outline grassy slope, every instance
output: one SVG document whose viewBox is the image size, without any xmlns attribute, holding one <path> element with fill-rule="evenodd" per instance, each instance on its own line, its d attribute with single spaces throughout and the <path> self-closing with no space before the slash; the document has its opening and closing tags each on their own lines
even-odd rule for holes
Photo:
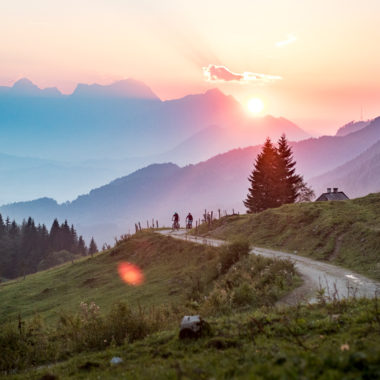
<svg viewBox="0 0 380 380">
<path fill-rule="evenodd" d="M 176 324 L 167 326 L 164 331 L 150 334 L 144 339 L 133 341 L 125 340 L 121 346 L 105 345 L 104 349 L 93 353 L 91 347 L 78 353 L 69 351 L 71 341 L 62 342 L 67 354 L 47 360 L 44 354 L 39 355 L 34 363 L 36 367 L 56 360 L 61 363 L 19 372 L 8 378 L 21 379 L 40 379 L 45 375 L 61 379 L 111 379 L 118 378 L 135 379 L 144 378 L 149 379 L 186 378 L 190 379 L 213 378 L 319 378 L 340 379 L 375 378 L 380 376 L 380 315 L 377 300 L 354 300 L 281 309 L 266 307 L 245 311 L 237 309 L 224 315 L 217 314 L 207 318 L 211 325 L 211 335 L 195 341 L 179 341 L 177 327 L 182 316 L 182 310 L 175 317 Z M 3 320 L 5 315 L 3 304 L 14 317 L 20 309 L 24 316 L 39 310 L 43 316 L 52 319 L 65 301 L 65 309 L 77 311 L 79 301 L 95 301 L 104 310 L 120 299 L 133 304 L 139 301 L 143 305 L 159 305 L 182 301 L 186 298 L 187 280 L 191 286 L 191 277 L 207 273 L 220 259 L 217 248 L 200 246 L 149 233 L 142 233 L 122 243 L 112 251 L 73 264 L 69 264 L 30 276 L 23 280 L 2 284 L 0 288 L 0 301 Z M 134 262 L 142 267 L 146 276 L 146 283 L 138 288 L 130 288 L 118 279 L 116 271 L 117 263 L 124 260 Z M 15 343 L 37 342 L 31 346 L 19 346 L 27 354 L 31 350 L 44 352 L 43 347 L 53 330 L 31 330 L 19 338 L 16 319 L 12 324 L 16 326 Z M 262 268 L 256 279 L 272 288 L 275 283 L 265 276 L 276 272 L 266 270 L 271 261 L 261 261 L 253 255 L 245 259 Z M 239 263 L 217 281 L 230 283 L 238 274 Z M 123 357 L 123 363 L 116 366 L 109 365 L 113 356 Z M 17 294 L 24 299 L 18 301 L 14 310 L 9 310 Z M 89 335 L 95 335 L 96 331 L 90 329 L 91 323 L 84 330 L 89 329 Z M 250 264 L 244 273 L 245 277 L 252 268 Z M 226 293 L 223 287 L 218 294 L 222 295 Z M 19 360 L 15 351 L 16 369 Z M 5 348 L 10 349 L 9 344 L 4 340 Z M 277 273 L 275 280 L 282 277 Z M 47 288 L 55 289 L 50 293 Z"/>
<path fill-rule="evenodd" d="M 229 378 L 254 379 L 374 379 L 380 377 L 380 316 L 376 301 L 362 300 L 358 301 L 343 301 L 330 304 L 311 305 L 282 310 L 266 309 L 224 317 L 209 320 L 212 334 L 195 341 L 179 341 L 178 336 L 178 329 L 156 333 L 141 341 L 105 350 L 101 352 L 81 354 L 65 362 L 46 368 L 21 373 L 9 378 L 16 379 L 40 379 L 48 375 L 57 379 L 180 379 L 225 379 Z M 115 356 L 121 357 L 124 362 L 118 365 L 110 365 L 110 359 Z"/>
<path fill-rule="evenodd" d="M 174 304 L 183 301 L 186 284 L 192 274 L 202 271 L 209 260 L 216 256 L 216 248 L 178 241 L 151 233 L 142 233 L 131 239 L 123 242 L 112 251 L 112 255 L 108 252 L 98 254 L 92 258 L 88 258 L 27 276 L 25 280 L 21 278 L 0 284 L 0 323 L 6 320 L 16 320 L 19 313 L 25 318 L 30 317 L 37 313 L 46 320 L 55 321 L 61 309 L 70 312 L 77 311 L 81 301 L 87 302 L 92 301 L 99 305 L 102 310 L 109 309 L 111 305 L 119 301 L 123 301 L 133 305 L 151 306 L 169 303 Z M 121 281 L 117 273 L 117 264 L 122 261 L 127 261 L 138 264 L 144 271 L 146 281 L 143 285 L 136 287 L 128 286 Z"/>
<path fill-rule="evenodd" d="M 243 237 L 249 238 L 250 243 L 259 246 L 275 248 L 297 253 L 319 260 L 328 261 L 357 271 L 380 281 L 380 193 L 352 200 L 337 202 L 320 202 L 286 205 L 276 209 L 270 209 L 258 214 L 228 217 L 215 221 L 210 233 L 204 225 L 199 233 L 208 233 L 215 237 L 225 239 L 233 239 Z"/>
</svg>

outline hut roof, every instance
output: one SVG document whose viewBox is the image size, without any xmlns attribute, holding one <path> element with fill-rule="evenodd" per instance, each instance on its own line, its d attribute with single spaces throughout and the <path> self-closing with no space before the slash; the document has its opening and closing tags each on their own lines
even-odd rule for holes
<svg viewBox="0 0 380 380">
<path fill-rule="evenodd" d="M 324 193 L 317 198 L 316 201 L 338 201 L 347 200 L 349 199 L 346 194 L 342 191 L 338 191 L 338 188 L 334 188 L 332 192 L 331 189 L 332 188 L 328 188 L 326 193 Z"/>
</svg>

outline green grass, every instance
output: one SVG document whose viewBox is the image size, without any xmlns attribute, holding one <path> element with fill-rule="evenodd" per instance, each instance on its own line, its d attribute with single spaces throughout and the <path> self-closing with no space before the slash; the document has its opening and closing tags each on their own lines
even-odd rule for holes
<svg viewBox="0 0 380 380">
<path fill-rule="evenodd" d="M 178 240 L 148 232 L 143 232 L 121 242 L 112 250 L 75 262 L 2 284 L 0 288 L 1 317 L 3 322 L 0 326 L 0 375 L 12 379 L 206 379 L 253 379 L 291 379 L 300 378 L 341 379 L 380 378 L 380 316 L 378 300 L 335 300 L 328 304 L 321 294 L 318 304 L 297 306 L 292 308 L 275 307 L 276 300 L 299 283 L 292 263 L 248 254 L 248 242 L 237 241 L 231 245 L 217 248 Z M 201 313 L 210 324 L 211 332 L 196 340 L 179 340 L 178 329 L 182 315 Z M 128 286 L 119 280 L 116 268 L 120 261 L 133 262 L 141 267 L 146 277 L 145 283 L 138 287 Z M 245 224 L 252 216 L 234 217 L 233 221 L 219 220 L 219 232 L 235 223 Z M 110 365 L 110 359 L 119 355 L 124 361 L 118 365 Z M 18 313 L 22 315 L 22 325 L 18 325 Z M 88 303 L 79 307 L 81 301 Z"/>
<path fill-rule="evenodd" d="M 65 360 L 82 352 L 98 351 L 143 339 L 158 331 L 166 330 L 175 326 L 183 315 L 200 314 L 207 317 L 225 316 L 240 312 L 272 306 L 284 295 L 299 284 L 299 280 L 293 264 L 287 260 L 277 260 L 249 255 L 249 243 L 241 240 L 222 247 L 212 247 L 178 240 L 149 232 L 142 232 L 119 242 L 114 249 L 83 260 L 31 275 L 25 279 L 6 283 L 0 287 L 0 302 L 3 322 L 0 326 L 0 371 L 21 370 L 36 365 Z M 133 262 L 143 270 L 146 280 L 143 285 L 133 287 L 122 283 L 117 274 L 117 265 L 123 261 Z"/>
<path fill-rule="evenodd" d="M 72 263 L 67 263 L 51 269 L 26 276 L 25 280 L 21 278 L 0 284 L 0 323 L 9 320 L 15 320 L 20 313 L 23 319 L 39 314 L 43 319 L 52 322 L 56 321 L 61 310 L 73 312 L 78 310 L 80 302 L 94 302 L 100 306 L 101 312 L 108 309 L 116 302 L 123 301 L 131 305 L 152 306 L 167 303 L 179 303 L 184 301 L 185 297 L 184 289 L 191 283 L 191 278 L 196 274 L 203 272 L 208 263 L 216 257 L 218 251 L 216 248 L 179 241 L 152 233 L 143 232 L 136 235 L 131 239 L 120 242 L 116 248 Z M 117 265 L 123 261 L 128 261 L 139 265 L 144 272 L 145 280 L 144 284 L 138 287 L 130 286 L 122 282 L 117 273 Z"/>
<path fill-rule="evenodd" d="M 13 379 L 39 379 L 47 375 L 57 379 L 183 379 L 325 379 L 374 379 L 380 377 L 380 317 L 377 300 L 361 300 L 339 301 L 329 304 L 308 305 L 285 309 L 266 308 L 252 312 L 243 313 L 210 319 L 211 334 L 197 340 L 184 341 L 178 340 L 178 328 L 175 326 L 170 330 L 153 334 L 142 340 L 116 347 L 111 347 L 98 353 L 84 353 L 61 363 L 45 368 L 22 372 L 8 378 Z M 110 365 L 110 359 L 115 356 L 121 357 L 124 361 L 118 365 Z"/>
<path fill-rule="evenodd" d="M 278 249 L 310 257 L 315 259 L 330 262 L 351 269 L 375 279 L 380 280 L 380 192 L 365 197 L 347 201 L 319 202 L 285 205 L 279 208 L 266 210 L 262 213 L 237 216 L 231 216 L 214 221 L 210 229 L 205 224 L 199 228 L 199 233 L 223 239 L 248 238 L 253 245 Z"/>
</svg>

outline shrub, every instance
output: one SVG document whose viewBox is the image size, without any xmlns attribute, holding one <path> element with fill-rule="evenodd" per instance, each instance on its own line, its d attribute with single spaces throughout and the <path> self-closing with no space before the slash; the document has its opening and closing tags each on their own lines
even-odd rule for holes
<svg viewBox="0 0 380 380">
<path fill-rule="evenodd" d="M 280 260 L 265 258 L 261 256 L 249 255 L 232 264 L 227 272 L 219 277 L 210 293 L 203 301 L 199 309 L 205 315 L 218 315 L 231 313 L 237 310 L 268 305 L 272 305 L 288 290 L 294 285 L 296 273 L 293 263 L 288 260 Z"/>
<path fill-rule="evenodd" d="M 48 330 L 40 318 L 37 316 L 27 323 L 19 319 L 18 325 L 10 323 L 2 326 L 0 333 L 0 371 L 10 371 L 15 369 L 24 368 L 31 365 L 52 361 L 56 359 L 57 353 L 57 342 L 51 338 L 50 330 Z"/>
<path fill-rule="evenodd" d="M 239 307 L 248 305 L 252 306 L 254 305 L 256 300 L 255 293 L 256 293 L 252 287 L 246 282 L 244 282 L 244 283 L 237 287 L 234 292 L 232 302 L 235 305 Z"/>
<path fill-rule="evenodd" d="M 235 241 L 225 246 L 223 246 L 220 254 L 221 272 L 223 274 L 227 272 L 232 266 L 244 257 L 248 256 L 249 252 L 249 242 L 246 240 L 238 240 L 240 241 Z"/>
</svg>

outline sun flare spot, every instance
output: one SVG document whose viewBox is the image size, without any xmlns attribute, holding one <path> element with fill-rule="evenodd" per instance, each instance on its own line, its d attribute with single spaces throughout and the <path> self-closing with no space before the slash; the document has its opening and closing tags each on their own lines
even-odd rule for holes
<svg viewBox="0 0 380 380">
<path fill-rule="evenodd" d="M 248 102 L 247 107 L 248 105 L 248 109 L 251 113 L 256 114 L 260 113 L 264 108 L 264 104 L 261 99 L 257 98 L 251 98 Z"/>
<path fill-rule="evenodd" d="M 144 276 L 141 270 L 137 266 L 127 262 L 123 262 L 119 264 L 118 268 L 118 272 L 121 279 L 125 282 L 130 285 L 135 285 L 133 286 L 141 285 L 144 281 Z"/>
</svg>

